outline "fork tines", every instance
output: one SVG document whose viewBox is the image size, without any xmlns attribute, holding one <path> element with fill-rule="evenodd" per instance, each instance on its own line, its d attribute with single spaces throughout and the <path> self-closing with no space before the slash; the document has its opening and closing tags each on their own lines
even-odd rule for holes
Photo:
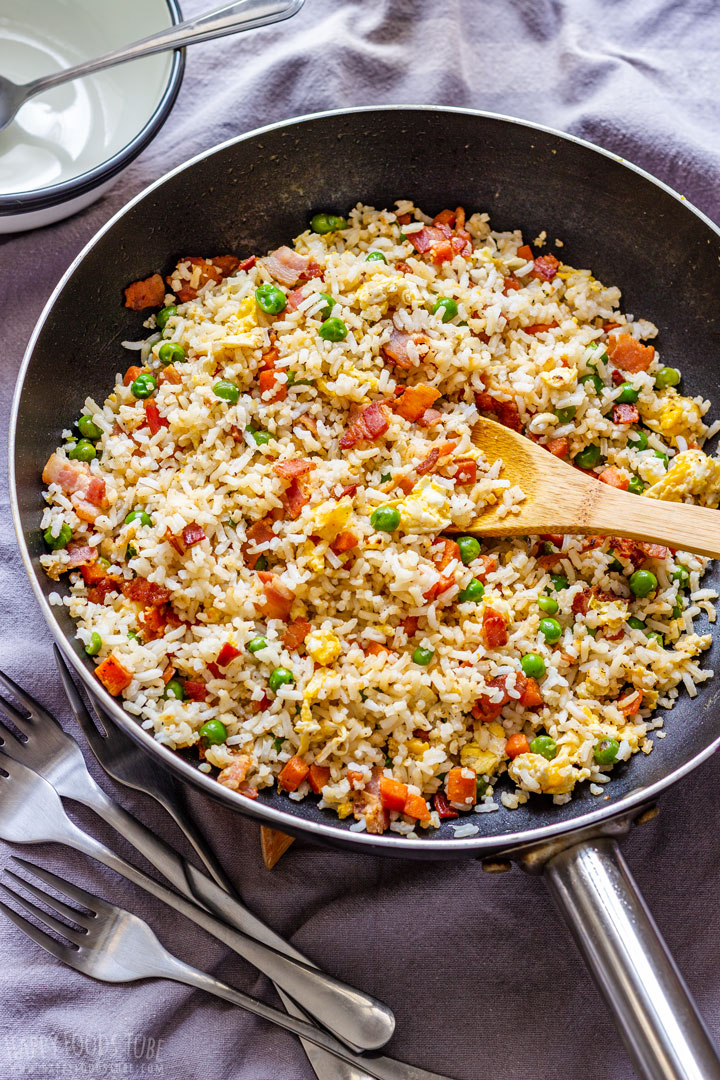
<svg viewBox="0 0 720 1080">
<path fill-rule="evenodd" d="M 96 917 L 93 908 L 98 906 L 98 898 L 47 870 L 19 857 L 13 857 L 14 861 L 36 877 L 50 885 L 59 892 L 89 908 L 89 912 L 81 911 L 67 904 L 6 867 L 5 874 L 38 900 L 75 925 L 69 925 L 49 913 L 5 883 L 0 881 L 0 888 L 24 911 L 65 940 L 58 941 L 0 900 L 0 909 L 13 923 L 33 940 L 61 960 L 69 963 L 69 955 L 84 943 Z"/>
</svg>

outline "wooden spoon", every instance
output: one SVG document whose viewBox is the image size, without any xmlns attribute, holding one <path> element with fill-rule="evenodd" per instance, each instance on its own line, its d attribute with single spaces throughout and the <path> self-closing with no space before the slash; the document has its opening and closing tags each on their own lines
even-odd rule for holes
<svg viewBox="0 0 720 1080">
<path fill-rule="evenodd" d="M 472 440 L 491 463 L 500 458 L 503 463 L 502 476 L 523 489 L 526 499 L 518 504 L 519 512 L 500 517 L 497 505 L 489 507 L 465 529 L 452 531 L 496 538 L 547 533 L 587 535 L 609 535 L 662 544 L 714 558 L 720 557 L 720 514 L 717 510 L 678 502 L 667 502 L 640 496 L 616 489 L 599 481 L 595 475 L 574 468 L 551 454 L 542 446 L 492 420 L 482 419 L 473 427 Z"/>
</svg>

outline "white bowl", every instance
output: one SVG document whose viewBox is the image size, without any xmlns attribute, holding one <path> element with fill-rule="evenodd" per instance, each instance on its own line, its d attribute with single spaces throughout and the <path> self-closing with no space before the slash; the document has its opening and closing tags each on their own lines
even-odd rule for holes
<svg viewBox="0 0 720 1080">
<path fill-rule="evenodd" d="M 56 222 L 95 201 L 152 139 L 167 118 L 178 93 L 184 70 L 184 53 L 168 51 L 105 70 L 44 92 L 26 103 L 9 126 L 0 133 L 0 233 L 16 232 Z M 181 11 L 176 0 L 0 0 L 0 72 L 19 84 L 103 54 L 181 21 Z"/>
</svg>

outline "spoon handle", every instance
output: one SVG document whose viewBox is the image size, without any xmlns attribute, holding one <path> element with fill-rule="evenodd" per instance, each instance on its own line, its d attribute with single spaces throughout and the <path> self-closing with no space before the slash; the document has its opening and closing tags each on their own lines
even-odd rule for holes
<svg viewBox="0 0 720 1080">
<path fill-rule="evenodd" d="M 111 66 L 140 58 L 153 53 L 180 48 L 240 31 L 256 28 L 289 18 L 298 12 L 305 0 L 239 0 L 196 18 L 187 20 L 95 59 L 32 81 L 22 88 L 28 97 L 55 86 L 82 77 Z"/>
</svg>

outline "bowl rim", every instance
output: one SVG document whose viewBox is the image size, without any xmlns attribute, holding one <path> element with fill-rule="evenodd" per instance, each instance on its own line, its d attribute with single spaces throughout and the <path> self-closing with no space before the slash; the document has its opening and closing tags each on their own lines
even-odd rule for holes
<svg viewBox="0 0 720 1080">
<path fill-rule="evenodd" d="M 649 784 L 639 786 L 616 801 L 578 814 L 568 821 L 560 819 L 549 824 L 512 831 L 455 838 L 410 838 L 393 834 L 375 835 L 339 827 L 337 821 L 315 821 L 257 800 L 251 801 L 223 786 L 156 739 L 147 731 L 94 679 L 58 623 L 53 608 L 42 589 L 24 535 L 16 483 L 15 443 L 18 412 L 26 374 L 38 339 L 52 308 L 79 264 L 108 231 L 133 207 L 176 175 L 235 144 L 305 122 L 360 113 L 412 111 L 461 114 L 509 123 L 534 131 L 540 131 L 585 148 L 623 165 L 678 201 L 719 237 L 720 225 L 664 181 L 620 155 L 581 137 L 523 118 L 465 107 L 398 103 L 333 109 L 304 114 L 255 128 L 203 150 L 161 176 L 132 197 L 104 223 L 77 254 L 50 295 L 36 323 L 23 356 L 13 394 L 8 435 L 8 471 L 10 503 L 17 544 L 33 592 L 54 640 L 87 692 L 93 694 L 104 712 L 173 775 L 231 810 L 268 826 L 324 844 L 350 848 L 357 853 L 413 858 L 458 859 L 510 852 L 587 830 L 612 827 L 612 823 L 631 819 L 666 790 L 720 750 L 720 733 L 707 746 L 688 761 L 670 768 L 663 776 Z"/>
<path fill-rule="evenodd" d="M 81 173 L 60 183 L 20 192 L 0 194 L 0 216 L 15 216 L 51 207 L 82 195 L 117 175 L 146 148 L 166 121 L 178 95 L 185 71 L 186 51 L 181 49 L 173 52 L 169 75 L 161 97 L 155 109 L 144 125 L 125 145 L 104 161 Z M 179 0 L 164 0 L 170 16 L 170 25 L 178 25 L 183 19 Z"/>
</svg>

